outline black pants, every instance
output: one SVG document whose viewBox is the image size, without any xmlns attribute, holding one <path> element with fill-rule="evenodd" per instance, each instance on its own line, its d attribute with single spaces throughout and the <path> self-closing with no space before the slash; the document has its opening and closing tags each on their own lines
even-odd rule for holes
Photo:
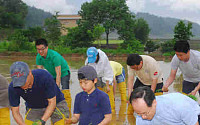
<svg viewBox="0 0 200 125">
<path fill-rule="evenodd" d="M 184 80 L 183 83 L 182 92 L 188 94 L 193 91 L 198 84 L 199 83 L 195 83 L 187 81 Z M 199 93 L 200 95 L 200 90 L 198 91 Z"/>
<path fill-rule="evenodd" d="M 133 89 L 144 86 L 147 86 L 151 88 L 151 85 L 145 85 L 137 78 L 134 84 Z M 162 83 L 158 83 L 156 87 L 155 92 L 158 90 L 162 89 L 163 85 L 163 81 Z M 158 91 L 161 92 L 163 91 Z"/>
<path fill-rule="evenodd" d="M 198 119 L 199 125 L 200 125 L 200 116 L 199 114 Z"/>
<path fill-rule="evenodd" d="M 70 71 L 68 69 L 68 75 L 61 77 L 61 80 L 62 90 L 67 89 L 69 89 L 70 79 Z M 54 79 L 55 81 L 56 83 L 56 78 Z"/>
</svg>

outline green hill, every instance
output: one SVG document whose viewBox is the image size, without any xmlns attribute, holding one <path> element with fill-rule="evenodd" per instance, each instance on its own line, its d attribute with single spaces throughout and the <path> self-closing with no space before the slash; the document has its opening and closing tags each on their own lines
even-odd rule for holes
<svg viewBox="0 0 200 125">
<path fill-rule="evenodd" d="M 150 38 L 163 38 L 167 39 L 169 38 L 173 38 L 174 32 L 174 28 L 176 24 L 181 20 L 179 19 L 166 17 L 162 17 L 154 15 L 148 13 L 144 13 L 138 12 L 140 13 L 134 14 L 136 17 L 137 18 L 142 18 L 146 20 L 149 25 L 150 29 L 151 29 L 150 34 Z M 30 7 L 29 5 L 28 9 L 28 13 L 26 19 L 26 23 L 25 27 L 27 28 L 28 27 L 42 26 L 44 22 L 45 19 L 52 16 L 53 15 L 49 12 L 45 12 L 44 10 L 35 8 L 36 7 Z M 200 25 L 196 23 L 193 23 L 193 26 L 192 31 L 194 36 L 193 39 L 199 39 L 200 37 Z M 109 36 L 109 38 L 113 39 L 117 39 L 118 37 L 117 33 L 116 32 L 112 32 Z M 102 38 L 106 37 L 105 36 L 105 34 L 103 34 Z M 185 22 L 187 22 L 186 20 Z"/>
<path fill-rule="evenodd" d="M 156 16 L 151 14 L 145 13 L 137 13 L 136 16 L 136 18 L 142 18 L 146 20 L 149 25 L 150 29 L 151 29 L 150 34 L 150 38 L 173 38 L 174 30 L 175 25 L 180 21 L 180 19 L 165 17 Z M 196 38 L 200 38 L 200 25 L 196 23 L 192 22 L 193 23 L 192 27 L 193 25 L 192 31 L 195 39 Z M 186 19 L 185 22 L 187 22 Z"/>
<path fill-rule="evenodd" d="M 26 22 L 25 26 L 26 28 L 29 27 L 42 26 L 44 24 L 44 20 L 47 18 L 52 16 L 53 15 L 49 12 L 45 12 L 45 11 L 41 9 L 36 9 L 38 8 L 28 6 L 28 13 L 26 17 Z"/>
</svg>

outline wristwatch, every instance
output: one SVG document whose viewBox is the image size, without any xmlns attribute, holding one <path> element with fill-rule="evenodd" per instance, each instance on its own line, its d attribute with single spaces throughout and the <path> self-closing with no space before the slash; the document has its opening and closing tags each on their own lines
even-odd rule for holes
<svg viewBox="0 0 200 125">
<path fill-rule="evenodd" d="M 43 124 L 41 125 L 45 125 L 46 122 L 44 120 L 40 119 L 40 122 Z"/>
</svg>

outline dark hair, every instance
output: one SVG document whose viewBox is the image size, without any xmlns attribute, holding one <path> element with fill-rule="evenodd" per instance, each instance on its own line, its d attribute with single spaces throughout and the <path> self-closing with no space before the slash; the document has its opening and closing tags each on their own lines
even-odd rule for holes
<svg viewBox="0 0 200 125">
<path fill-rule="evenodd" d="M 129 100 L 132 105 L 132 101 L 138 99 L 139 98 L 143 98 L 146 103 L 148 107 L 151 107 L 153 102 L 155 98 L 154 92 L 152 91 L 150 87 L 144 86 L 143 87 L 139 87 L 133 90 L 133 92 L 132 92 Z"/>
<path fill-rule="evenodd" d="M 97 54 L 97 58 L 95 62 L 95 63 L 99 63 L 98 62 L 100 58 L 99 53 Z"/>
<path fill-rule="evenodd" d="M 142 60 L 142 57 L 140 55 L 136 54 L 129 54 L 127 60 L 127 65 L 131 66 L 138 65 L 139 65 Z"/>
<path fill-rule="evenodd" d="M 177 52 L 182 52 L 186 53 L 190 50 L 190 46 L 188 42 L 189 41 L 184 40 L 180 40 L 182 41 L 176 41 L 176 42 L 174 46 L 174 50 Z"/>
<path fill-rule="evenodd" d="M 37 39 L 35 43 L 35 46 L 40 45 L 44 45 L 46 48 L 48 45 L 48 44 L 47 40 L 42 38 L 43 39 Z"/>
</svg>

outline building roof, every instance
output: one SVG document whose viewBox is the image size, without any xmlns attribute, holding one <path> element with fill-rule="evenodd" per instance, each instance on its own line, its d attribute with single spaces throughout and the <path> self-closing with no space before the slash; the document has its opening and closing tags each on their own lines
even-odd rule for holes
<svg viewBox="0 0 200 125">
<path fill-rule="evenodd" d="M 58 15 L 57 19 L 64 20 L 62 19 L 75 20 L 81 19 L 81 16 L 79 15 Z"/>
</svg>

